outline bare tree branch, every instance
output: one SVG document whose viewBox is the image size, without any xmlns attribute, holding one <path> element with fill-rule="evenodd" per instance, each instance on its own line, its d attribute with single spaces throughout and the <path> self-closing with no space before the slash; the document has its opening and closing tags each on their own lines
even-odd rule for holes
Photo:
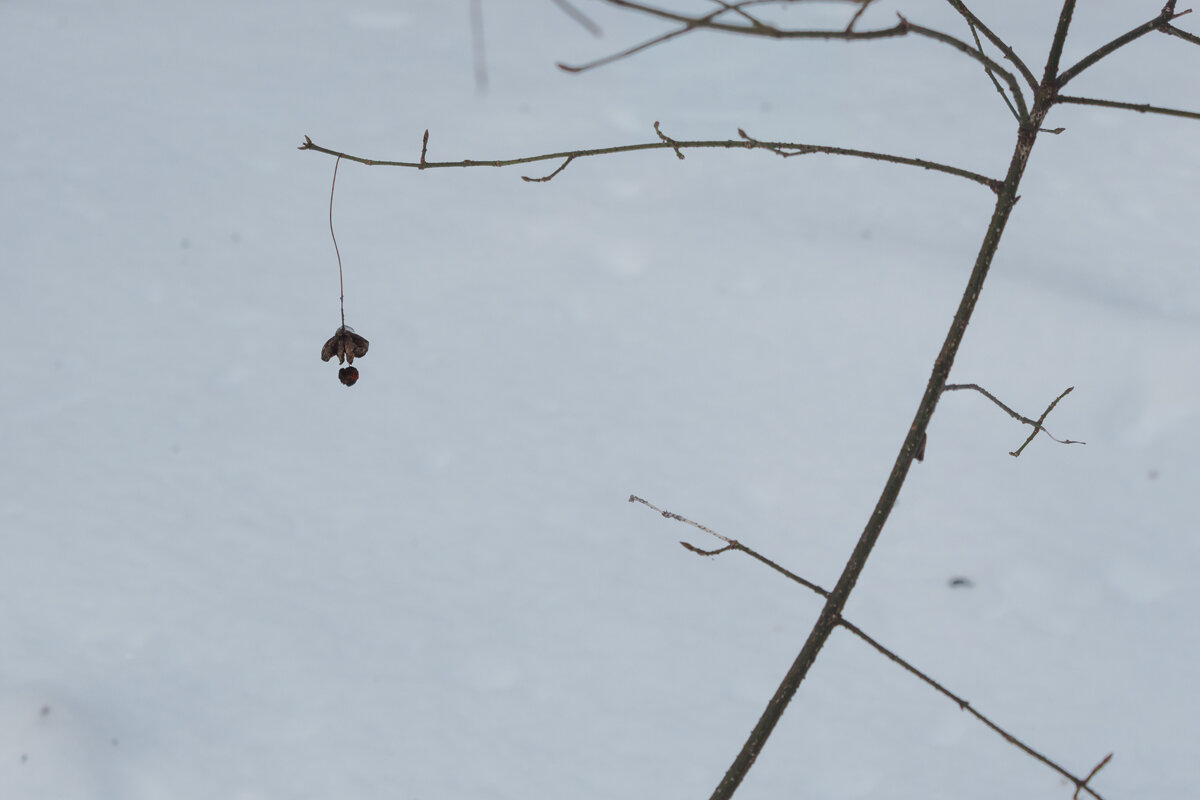
<svg viewBox="0 0 1200 800">
<path fill-rule="evenodd" d="M 960 0 L 948 0 L 949 4 L 964 17 L 972 28 L 978 30 L 1001 51 L 1007 60 L 1014 64 L 1031 89 L 1036 91 L 1038 84 L 1036 77 L 1010 46 L 987 26 Z"/>
<path fill-rule="evenodd" d="M 1168 0 L 1159 15 L 1099 48 L 1086 56 L 1073 66 L 1056 76 L 1055 85 L 1059 90 L 1085 70 L 1118 49 L 1155 30 L 1163 30 L 1170 21 L 1181 15 L 1174 11 L 1176 0 Z"/>
<path fill-rule="evenodd" d="M 1050 403 L 1039 419 L 1035 421 L 1020 414 L 1002 402 L 987 390 L 976 384 L 947 384 L 943 391 L 973 390 L 978 392 L 990 400 L 1012 417 L 1025 424 L 1033 426 L 1034 430 L 1022 446 L 1009 454 L 1017 458 L 1039 432 L 1045 433 L 1049 438 L 1061 444 L 1087 444 L 1081 441 L 1057 439 L 1042 424 L 1048 415 L 1062 398 L 1073 391 L 1074 387 L 1069 387 Z"/>
<path fill-rule="evenodd" d="M 853 31 L 855 25 L 865 12 L 874 0 L 861 0 L 861 5 L 851 18 L 845 30 L 848 33 Z"/>
<path fill-rule="evenodd" d="M 997 62 L 981 51 L 974 48 L 961 40 L 938 31 L 913 24 L 901 17 L 909 32 L 947 44 L 984 65 L 988 69 L 1002 76 L 1009 87 L 1012 97 L 1018 108 L 1018 120 L 1022 125 L 1030 118 L 1027 104 L 1018 82 L 1014 75 Z"/>
<path fill-rule="evenodd" d="M 1200 36 L 1184 31 L 1169 24 L 1163 26 L 1160 30 L 1164 33 L 1180 38 L 1193 44 L 1200 45 Z M 1189 9 L 1176 15 L 1176 17 L 1182 16 L 1191 12 L 1193 10 Z"/>
<path fill-rule="evenodd" d="M 1065 40 L 1070 27 L 1076 0 L 1064 0 L 1059 19 L 1047 59 L 1041 84 L 1042 87 L 1052 87 L 1057 78 L 1060 64 L 1062 51 L 1065 44 Z"/>
<path fill-rule="evenodd" d="M 1150 113 L 1194 119 L 1200 119 L 1200 112 L 1155 106 L 1148 104 L 1138 104 L 1072 96 L 1058 95 L 1054 101 L 1057 103 L 1096 106 L 1136 111 L 1140 113 Z"/>
<path fill-rule="evenodd" d="M 744 10 L 745 3 L 733 4 L 729 3 L 724 0 L 709 0 L 720 6 L 724 10 L 729 11 L 749 22 L 752 26 L 759 27 L 767 27 L 760 20 Z"/>
<path fill-rule="evenodd" d="M 1022 120 L 1019 114 L 995 75 L 985 64 L 984 69 L 993 85 L 1012 114 L 1019 124 Z M 978 51 L 982 54 L 983 48 L 975 24 L 968 17 L 967 22 Z"/>
<path fill-rule="evenodd" d="M 557 62 L 556 66 L 561 70 L 571 73 L 579 73 L 615 62 L 657 45 L 665 42 L 694 30 L 694 26 L 686 25 L 681 28 L 653 38 L 619 52 L 579 65 L 569 65 L 563 62 Z M 714 16 L 721 12 L 713 12 Z"/>
<path fill-rule="evenodd" d="M 298 149 L 314 151 L 371 166 L 384 166 L 426 169 L 458 167 L 503 167 L 545 161 L 564 160 L 562 164 L 550 174 L 540 178 L 523 177 L 527 182 L 544 182 L 559 174 L 571 161 L 581 158 L 647 150 L 671 149 L 681 158 L 685 149 L 710 149 L 714 148 L 770 151 L 784 156 L 823 154 L 853 157 L 917 167 L 966 179 L 984 186 L 995 192 L 1001 184 L 998 180 L 963 169 L 927 160 L 839 147 L 788 142 L 770 142 L 753 139 L 738 131 L 743 138 L 735 140 L 676 140 L 666 136 L 654 123 L 661 141 L 601 148 L 558 152 L 517 158 L 492 160 L 428 161 L 424 159 L 425 145 L 419 162 L 390 161 L 364 158 L 323 147 L 315 143 L 307 136 Z"/>
<path fill-rule="evenodd" d="M 1100 800 L 1104 799 L 1087 784 L 1111 758 L 1112 754 L 1107 755 L 1085 778 L 1080 778 L 1027 744 L 980 712 L 968 701 L 955 693 L 876 640 L 844 617 L 840 617 L 837 624 L 859 638 L 886 657 L 956 704 L 1024 753 L 1052 769 L 1075 786 L 1075 798 L 1081 790 Z M 703 556 L 714 556 L 738 550 L 822 597 L 828 598 L 830 593 L 820 586 L 805 579 L 739 542 L 681 515 L 662 509 L 637 495 L 630 495 L 628 502 L 641 504 L 665 517 L 693 527 L 711 535 L 725 543 L 723 547 L 712 550 L 704 550 L 689 543 L 680 541 L 681 545 L 693 553 Z"/>
<path fill-rule="evenodd" d="M 631 0 L 603 0 L 610 4 L 680 24 L 682 27 L 618 53 L 586 64 L 574 66 L 559 64 L 561 68 L 573 72 L 579 72 L 615 61 L 690 32 L 703 29 L 735 34 L 781 39 L 810 39 L 856 41 L 898 37 L 912 34 L 935 40 L 951 46 L 1004 78 L 1009 87 L 1019 112 L 1019 118 L 1023 123 L 1028 117 L 1027 105 L 1015 76 L 985 53 L 965 42 L 947 34 L 912 23 L 901 16 L 893 27 L 857 32 L 850 27 L 840 30 L 787 29 L 763 23 L 755 17 L 752 23 L 744 24 L 720 21 L 718 17 L 730 11 L 735 11 L 774 0 L 743 0 L 739 3 L 722 3 L 722 7 L 702 16 L 697 17 Z M 862 0 L 845 0 L 856 4 Z"/>
<path fill-rule="evenodd" d="M 1086 788 L 1086 784 L 1105 766 L 1106 766 L 1115 754 L 1109 753 L 1090 771 L 1084 782 L 1084 786 L 1077 785 L 1076 789 L 1073 795 L 1073 800 L 1078 800 L 1080 790 Z M 1087 790 L 1091 793 L 1090 789 Z"/>
</svg>

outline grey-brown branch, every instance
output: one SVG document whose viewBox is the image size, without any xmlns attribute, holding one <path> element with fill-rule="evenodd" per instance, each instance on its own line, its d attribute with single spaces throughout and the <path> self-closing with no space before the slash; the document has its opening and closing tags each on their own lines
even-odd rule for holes
<svg viewBox="0 0 1200 800">
<path fill-rule="evenodd" d="M 663 134 L 659 122 L 654 122 L 658 141 L 598 148 L 564 151 L 507 159 L 465 159 L 454 161 L 430 161 L 426 159 L 428 144 L 428 130 L 424 134 L 420 159 L 414 162 L 365 158 L 318 145 L 308 135 L 297 149 L 317 152 L 370 166 L 402 167 L 420 169 L 488 167 L 499 168 L 548 161 L 563 161 L 556 169 L 541 177 L 521 176 L 526 182 L 545 182 L 560 174 L 569 164 L 578 159 L 622 153 L 669 149 L 679 158 L 684 158 L 683 151 L 695 149 L 759 150 L 786 156 L 822 154 L 858 158 L 915 167 L 958 177 L 983 185 L 994 192 L 998 191 L 1001 182 L 993 178 L 953 166 L 923 159 L 828 145 L 774 141 L 763 141 L 751 138 L 739 129 L 740 138 L 724 140 L 677 140 Z"/>
<path fill-rule="evenodd" d="M 862 640 L 878 652 L 956 704 L 1011 744 L 1071 782 L 1077 798 L 1080 791 L 1085 791 L 1098 800 L 1104 800 L 1088 783 L 1112 757 L 1111 752 L 1086 777 L 1079 777 L 1028 744 L 986 716 L 963 697 L 953 692 L 913 664 L 879 642 L 843 616 L 839 616 L 838 625 Z M 663 516 L 701 530 L 723 542 L 724 546 L 711 550 L 706 550 L 684 541 L 679 542 L 687 550 L 701 556 L 714 556 L 733 551 L 744 553 L 792 581 L 825 598 L 830 595 L 827 590 L 787 569 L 737 540 L 725 536 L 706 526 L 674 512 L 667 511 L 636 495 L 629 495 L 629 502 L 643 505 Z"/>
</svg>

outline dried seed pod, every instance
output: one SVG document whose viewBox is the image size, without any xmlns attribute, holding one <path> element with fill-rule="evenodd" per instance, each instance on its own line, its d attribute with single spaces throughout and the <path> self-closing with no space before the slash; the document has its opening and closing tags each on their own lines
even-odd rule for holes
<svg viewBox="0 0 1200 800">
<path fill-rule="evenodd" d="M 354 385 L 357 381 L 359 377 L 359 373 L 358 369 L 352 366 L 348 366 L 340 369 L 338 375 L 341 382 L 348 387 Z"/>
<path fill-rule="evenodd" d="M 340 326 L 330 339 L 326 341 L 321 350 L 321 357 L 323 361 L 328 361 L 336 354 L 340 363 L 353 363 L 354 359 L 364 357 L 368 350 L 369 342 L 365 338 L 357 334 L 348 326 Z"/>
</svg>

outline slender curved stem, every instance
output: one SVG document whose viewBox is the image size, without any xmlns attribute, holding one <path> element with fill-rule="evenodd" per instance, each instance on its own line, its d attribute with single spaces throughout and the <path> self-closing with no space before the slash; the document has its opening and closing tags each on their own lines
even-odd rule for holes
<svg viewBox="0 0 1200 800">
<path fill-rule="evenodd" d="M 923 159 L 839 147 L 789 142 L 770 142 L 744 138 L 733 140 L 678 140 L 662 137 L 660 141 L 600 148 L 557 152 L 511 159 L 407 162 L 368 159 L 320 146 L 307 137 L 298 149 L 318 152 L 371 166 L 407 167 L 421 169 L 483 167 L 503 167 L 545 161 L 564 160 L 563 164 L 551 174 L 540 178 L 525 177 L 525 181 L 536 182 L 547 180 L 562 171 L 566 164 L 576 159 L 613 154 L 649 150 L 670 149 L 681 155 L 680 151 L 690 149 L 730 149 L 763 150 L 786 156 L 813 154 L 827 154 L 867 159 L 917 167 L 966 179 L 997 192 L 999 180 L 967 170 Z"/>
<path fill-rule="evenodd" d="M 1150 113 L 1194 119 L 1200 119 L 1200 112 L 1143 104 L 1114 101 L 1074 96 L 1058 95 L 1055 102 L 1061 104 L 1068 104 L 1083 105 L 1112 108 L 1135 111 L 1141 113 Z"/>
</svg>

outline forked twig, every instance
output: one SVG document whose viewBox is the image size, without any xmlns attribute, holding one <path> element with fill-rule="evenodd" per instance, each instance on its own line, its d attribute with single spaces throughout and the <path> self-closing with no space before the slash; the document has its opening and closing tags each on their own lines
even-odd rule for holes
<svg viewBox="0 0 1200 800">
<path fill-rule="evenodd" d="M 732 11 L 737 12 L 754 5 L 783 2 L 787 0 L 743 0 L 737 3 L 721 3 L 722 7 L 703 15 L 694 16 L 632 0 L 604 0 L 611 5 L 639 12 L 677 24 L 681 27 L 620 52 L 585 64 L 570 66 L 559 63 L 560 68 L 573 72 L 580 72 L 611 63 L 680 36 L 700 30 L 705 30 L 778 39 L 796 39 L 862 41 L 899 37 L 911 34 L 947 44 L 1005 79 L 1017 108 L 1018 120 L 1023 123 L 1029 118 L 1027 104 L 1014 75 L 980 49 L 945 33 L 912 23 L 901 15 L 895 26 L 863 31 L 853 30 L 853 20 L 863 11 L 862 0 L 843 0 L 861 6 L 849 25 L 844 29 L 790 29 L 764 23 L 754 17 L 749 23 L 725 22 L 719 17 Z"/>
<path fill-rule="evenodd" d="M 1089 773 L 1084 780 L 1083 785 L 1077 785 L 1075 792 L 1073 794 L 1073 800 L 1078 800 L 1079 792 L 1084 789 L 1091 780 L 1104 766 L 1106 766 L 1113 757 L 1114 753 L 1108 753 Z"/>
<path fill-rule="evenodd" d="M 1162 30 L 1173 35 L 1181 35 L 1187 39 L 1190 35 L 1169 25 L 1172 20 L 1189 12 L 1176 13 L 1175 8 L 1176 0 L 1168 0 L 1159 15 L 1106 44 L 1086 56 L 1074 65 L 1056 76 L 1055 86 L 1060 89 L 1085 70 L 1120 48 L 1155 30 Z"/>
<path fill-rule="evenodd" d="M 1108 754 L 1084 779 L 1079 777 L 1030 746 L 977 710 L 969 701 L 953 692 L 924 672 L 876 640 L 846 618 L 839 616 L 838 625 L 859 638 L 880 653 L 956 704 L 1018 749 L 1056 772 L 1075 786 L 1075 798 L 1083 790 L 1098 800 L 1104 800 L 1088 783 L 1113 756 Z M 716 550 L 705 550 L 686 542 L 679 542 L 684 547 L 697 555 L 713 556 L 732 551 L 742 552 L 822 597 L 828 598 L 829 592 L 820 586 L 805 579 L 739 542 L 679 514 L 665 510 L 636 495 L 630 495 L 628 502 L 641 504 L 666 518 L 683 523 L 711 535 L 726 544 Z"/>
<path fill-rule="evenodd" d="M 1042 414 L 1036 421 L 1022 415 L 1005 404 L 985 389 L 976 384 L 947 384 L 942 391 L 974 390 L 986 397 L 1012 417 L 1023 423 L 1034 427 L 1033 431 L 1022 445 L 1016 451 L 1009 451 L 1011 456 L 1018 457 L 1040 431 L 1059 444 L 1087 444 L 1081 441 L 1065 439 L 1059 439 L 1051 434 L 1042 424 L 1054 407 L 1068 394 L 1073 391 L 1074 387 L 1069 387 L 1051 402 Z"/>
</svg>

